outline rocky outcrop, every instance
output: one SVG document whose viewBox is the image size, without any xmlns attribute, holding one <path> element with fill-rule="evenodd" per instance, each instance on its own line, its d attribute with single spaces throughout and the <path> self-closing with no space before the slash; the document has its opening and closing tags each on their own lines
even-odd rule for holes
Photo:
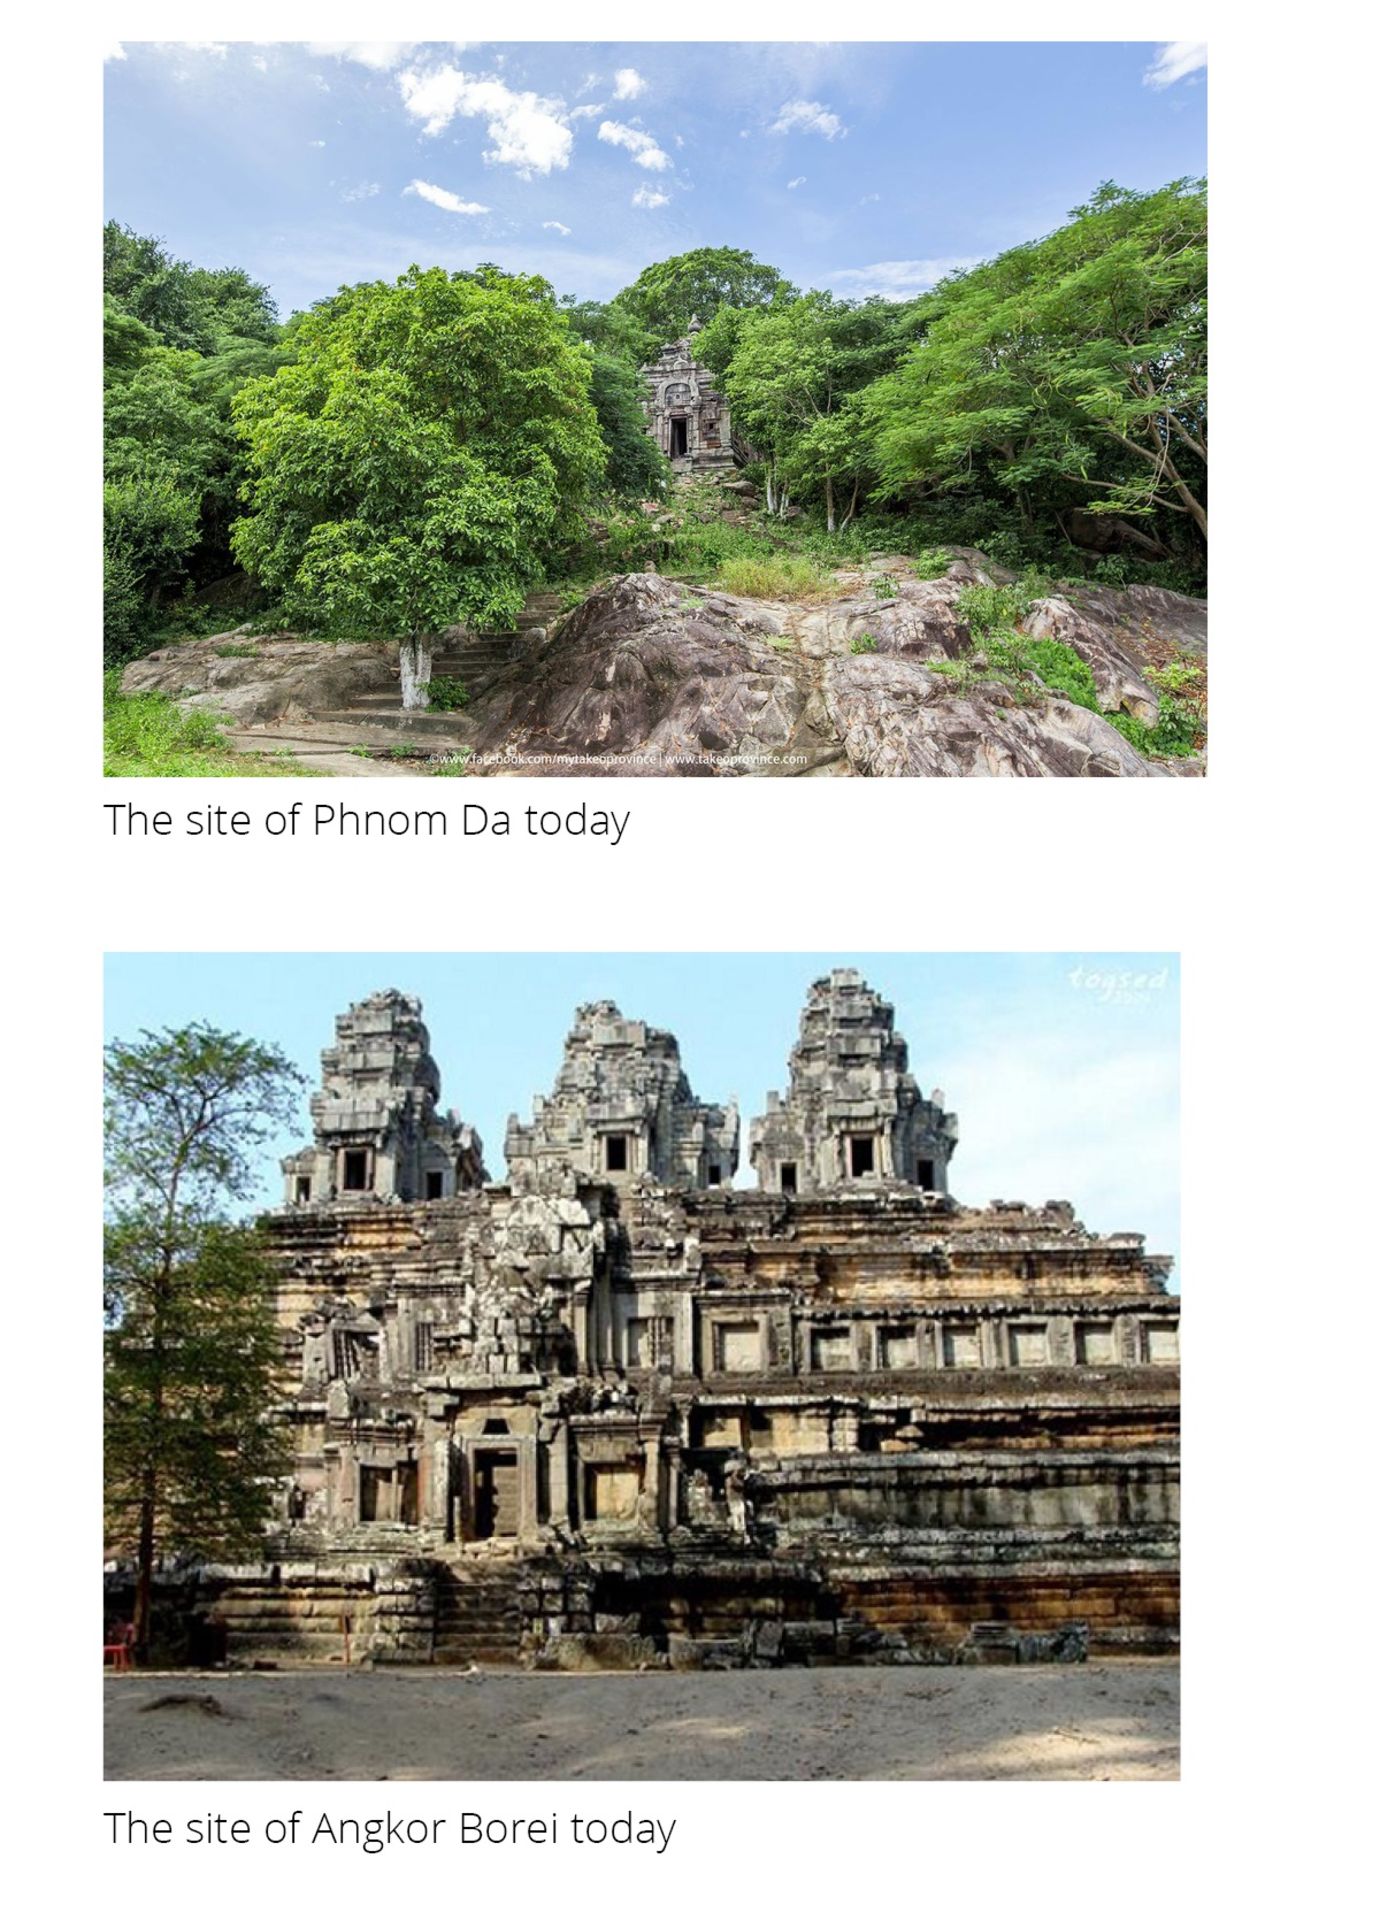
<svg viewBox="0 0 1380 1920">
<path fill-rule="evenodd" d="M 125 691 L 153 688 L 246 725 L 329 722 L 347 745 L 352 721 L 365 744 L 401 737 L 469 753 L 471 774 L 1157 777 L 1201 772 L 1201 761 L 1146 759 L 1103 715 L 1126 713 L 1153 727 L 1160 708 L 1149 670 L 1206 651 L 1206 604 L 1155 588 L 1074 587 L 1036 603 L 1023 623 L 1026 634 L 1067 644 L 1091 669 L 1101 714 L 1083 709 L 1052 691 L 1033 673 L 987 677 L 958 604 L 965 587 L 1011 579 L 973 549 L 957 549 L 944 577 L 921 581 L 900 557 L 836 574 L 838 597 L 813 606 L 746 598 L 645 573 L 614 577 L 559 619 L 526 628 L 467 681 L 473 697 L 463 713 L 402 715 L 397 647 L 322 643 L 286 636 L 219 635 L 163 649 L 125 670 Z"/>
<path fill-rule="evenodd" d="M 244 725 L 284 719 L 307 719 L 331 710 L 351 707 L 362 696 L 400 695 L 399 654 L 397 644 L 325 642 L 290 634 L 252 636 L 243 630 L 193 638 L 157 650 L 127 665 L 120 684 L 124 693 L 162 692 L 189 710 L 206 710 Z"/>
<path fill-rule="evenodd" d="M 1167 771 L 1161 764 L 1144 760 L 1106 719 L 1063 699 L 1052 698 L 1028 707 L 1013 704 L 1010 690 L 999 682 L 984 683 L 962 692 L 915 661 L 878 654 L 830 661 L 825 674 L 827 710 L 842 740 L 853 773 L 876 776 L 1147 776 Z"/>
<path fill-rule="evenodd" d="M 525 772 L 583 772 L 733 774 L 752 772 L 927 776 L 1154 776 L 1198 770 L 1198 764 L 1148 761 L 1105 719 L 1047 691 L 1033 675 L 1017 689 L 997 679 L 970 684 L 933 669 L 969 657 L 974 643 L 957 607 L 963 587 L 987 580 L 980 555 L 963 554 L 941 580 L 917 581 L 899 569 L 889 574 L 895 593 L 879 599 L 873 575 L 833 604 L 810 608 L 746 599 L 645 574 L 615 578 L 555 627 L 545 642 L 493 683 L 473 714 L 479 754 L 509 754 Z M 1050 600 L 1044 632 L 1066 640 L 1091 665 L 1105 712 L 1125 709 L 1153 725 L 1158 703 L 1141 670 L 1148 659 L 1120 594 L 1111 612 Z"/>
<path fill-rule="evenodd" d="M 1081 585 L 1036 603 L 1023 626 L 1033 638 L 1050 637 L 1071 646 L 1090 667 L 1102 711 L 1130 713 L 1152 727 L 1159 714 L 1159 699 L 1144 677 L 1146 667 L 1161 663 L 1166 653 L 1188 653 L 1205 658 L 1207 649 L 1206 602 L 1155 587 L 1139 585 L 1121 589 Z"/>
</svg>

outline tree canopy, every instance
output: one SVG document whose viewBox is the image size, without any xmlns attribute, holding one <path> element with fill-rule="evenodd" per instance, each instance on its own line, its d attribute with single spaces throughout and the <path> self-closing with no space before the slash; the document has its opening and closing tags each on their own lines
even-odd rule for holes
<svg viewBox="0 0 1380 1920">
<path fill-rule="evenodd" d="M 1206 539 L 1206 194 L 1204 182 L 1183 180 L 1146 194 L 1106 185 L 1056 232 L 942 284 L 916 309 L 920 337 L 901 365 L 866 396 L 883 488 L 894 495 L 989 488 L 1012 499 L 1027 518 L 1073 506 L 1145 521 L 1181 515 Z"/>
<path fill-rule="evenodd" d="M 542 280 L 484 268 L 471 275 L 413 268 L 392 286 L 378 281 L 343 290 L 304 318 L 294 333 L 292 364 L 240 388 L 233 416 L 247 449 L 246 512 L 233 528 L 233 549 L 243 565 L 278 596 L 286 618 L 333 632 L 418 635 L 457 621 L 500 625 L 514 620 L 551 544 L 576 530 L 581 507 L 602 478 L 606 459 L 590 394 L 591 362 Z"/>
<path fill-rule="evenodd" d="M 719 374 L 735 425 L 764 460 L 769 510 L 786 511 L 793 491 L 811 493 L 822 501 L 829 533 L 852 518 L 872 476 L 872 453 L 859 395 L 868 384 L 894 365 L 914 333 L 909 311 L 876 299 L 857 304 L 837 301 L 829 294 L 813 293 L 756 310 L 722 309 L 697 340 L 697 353 Z"/>
<path fill-rule="evenodd" d="M 630 285 L 615 296 L 612 305 L 636 321 L 653 341 L 652 351 L 684 334 L 693 316 L 706 323 L 723 307 L 750 308 L 793 297 L 796 291 L 776 268 L 756 260 L 748 250 L 730 247 L 702 247 L 648 266 Z"/>
<path fill-rule="evenodd" d="M 239 478 L 239 452 L 229 418 L 230 397 L 245 378 L 276 365 L 281 332 L 268 292 L 239 269 L 202 270 L 172 258 L 158 242 L 110 221 L 104 229 L 105 291 L 105 653 L 110 664 L 137 652 L 165 600 L 186 586 L 210 581 L 230 570 L 229 525 Z"/>
</svg>

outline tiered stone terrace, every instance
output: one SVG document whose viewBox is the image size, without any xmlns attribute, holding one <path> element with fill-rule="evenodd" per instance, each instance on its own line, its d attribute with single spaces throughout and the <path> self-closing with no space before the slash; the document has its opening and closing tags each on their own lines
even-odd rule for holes
<svg viewBox="0 0 1380 1920">
<path fill-rule="evenodd" d="M 417 1002 L 383 993 L 342 1015 L 314 1112 L 315 1142 L 285 1162 L 286 1206 L 268 1219 L 295 1465 L 262 1567 L 203 1577 L 197 1604 L 238 1658 L 341 1658 L 348 1625 L 353 1659 L 588 1666 L 776 1664 L 781 1661 L 1018 1659 L 1171 1648 L 1177 1629 L 1178 1301 L 1139 1234 L 1091 1235 L 1064 1202 L 963 1207 L 948 1191 L 958 1127 L 941 1094 L 921 1095 L 889 1005 L 843 968 L 811 986 L 787 1091 L 751 1129 L 758 1191 L 737 1189 L 738 1110 L 693 1094 L 674 1039 L 602 1002 L 578 1009 L 553 1094 L 508 1130 L 509 1182 L 484 1185 L 481 1143 L 454 1115 L 438 1115 L 439 1084 Z"/>
</svg>

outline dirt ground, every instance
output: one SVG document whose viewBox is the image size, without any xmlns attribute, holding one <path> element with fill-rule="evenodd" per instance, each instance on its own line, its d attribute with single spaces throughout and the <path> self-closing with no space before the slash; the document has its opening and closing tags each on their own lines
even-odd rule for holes
<svg viewBox="0 0 1380 1920">
<path fill-rule="evenodd" d="M 968 1780 L 1177 1779 L 1179 1748 L 1179 1667 L 1170 1660 L 1122 1660 L 1075 1666 L 811 1669 L 734 1672 L 564 1675 L 424 1669 L 114 1676 L 104 1682 L 107 1779 L 579 1780 L 963 1779 Z"/>
</svg>

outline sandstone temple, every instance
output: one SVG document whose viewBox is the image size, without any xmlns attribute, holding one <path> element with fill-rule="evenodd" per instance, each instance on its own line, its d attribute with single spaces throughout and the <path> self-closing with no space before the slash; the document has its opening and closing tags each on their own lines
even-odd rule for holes
<svg viewBox="0 0 1380 1920">
<path fill-rule="evenodd" d="M 960 1129 L 941 1092 L 922 1093 L 888 1003 L 853 970 L 839 969 L 810 985 L 784 1088 L 747 1130 L 752 1185 L 735 1185 L 742 1136 L 737 1106 L 694 1090 L 673 1037 L 601 1001 L 577 1008 L 551 1092 L 507 1124 L 507 1180 L 490 1180 L 474 1130 L 439 1107 L 440 1082 L 417 1000 L 389 990 L 341 1014 L 312 1107 L 313 1143 L 285 1159 L 285 1204 L 264 1222 L 276 1269 L 284 1370 L 280 1417 L 291 1429 L 295 1463 L 261 1567 L 202 1571 L 195 1606 L 229 1658 L 640 1666 L 1056 1658 L 1173 1647 L 1177 1629 L 1178 1301 L 1138 1233 L 1090 1234 L 1065 1200 L 964 1206 L 950 1191 Z"/>
<path fill-rule="evenodd" d="M 640 369 L 646 393 L 647 430 L 678 474 L 711 475 L 735 468 L 728 403 L 713 387 L 711 373 L 694 358 L 694 343 L 702 323 L 692 317 L 686 335 L 664 347 L 657 360 Z"/>
</svg>

